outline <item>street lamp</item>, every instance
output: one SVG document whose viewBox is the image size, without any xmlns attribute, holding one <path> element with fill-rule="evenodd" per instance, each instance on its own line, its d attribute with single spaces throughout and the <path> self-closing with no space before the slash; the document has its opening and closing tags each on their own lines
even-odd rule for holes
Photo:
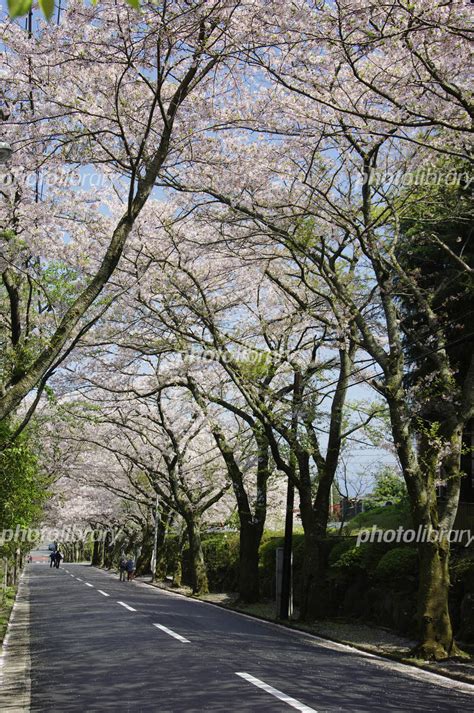
<svg viewBox="0 0 474 713">
<path fill-rule="evenodd" d="M 12 149 L 10 145 L 6 142 L 4 141 L 0 141 L 0 164 L 4 164 L 7 163 L 10 158 L 12 154 Z"/>
</svg>

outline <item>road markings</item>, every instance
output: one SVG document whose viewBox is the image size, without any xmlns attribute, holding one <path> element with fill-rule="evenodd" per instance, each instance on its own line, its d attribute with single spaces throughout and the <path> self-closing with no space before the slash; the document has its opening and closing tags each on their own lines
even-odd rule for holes
<svg viewBox="0 0 474 713">
<path fill-rule="evenodd" d="M 77 581 L 81 581 L 81 582 L 84 580 L 80 579 L 82 578 L 76 577 Z"/>
<path fill-rule="evenodd" d="M 104 596 L 107 597 L 111 596 L 110 595 L 102 590 L 96 590 Z"/>
<path fill-rule="evenodd" d="M 94 587 L 94 585 L 90 583 L 86 582 L 85 584 L 87 585 L 85 586 Z"/>
<path fill-rule="evenodd" d="M 236 675 L 258 687 L 294 708 L 302 713 L 318 713 L 314 709 L 309 707 L 297 700 L 276 689 L 257 678 L 256 678 L 249 674 L 244 672 L 236 672 Z"/>
<path fill-rule="evenodd" d="M 119 604 L 130 611 L 137 611 L 137 610 L 131 607 L 125 603 L 120 601 L 117 601 L 118 605 Z"/>
<path fill-rule="evenodd" d="M 152 625 L 163 631 L 169 635 L 180 641 L 184 643 L 190 643 L 190 641 L 182 636 L 178 634 L 166 627 L 162 625 L 155 623 Z"/>
</svg>

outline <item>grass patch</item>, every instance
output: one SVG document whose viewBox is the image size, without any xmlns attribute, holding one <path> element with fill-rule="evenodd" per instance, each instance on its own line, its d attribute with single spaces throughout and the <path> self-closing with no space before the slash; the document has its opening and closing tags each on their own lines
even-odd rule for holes
<svg viewBox="0 0 474 713">
<path fill-rule="evenodd" d="M 273 602 L 259 602 L 252 604 L 235 603 L 232 608 L 243 613 L 246 613 L 260 618 L 267 619 L 272 621 L 276 620 L 276 603 L 272 601 Z"/>
<path fill-rule="evenodd" d="M 401 526 L 406 529 L 412 528 L 413 524 L 408 504 L 404 503 L 399 504 L 379 507 L 361 513 L 349 521 L 343 528 L 343 533 L 347 535 L 355 535 L 360 532 L 372 528 L 374 525 L 381 530 L 397 529 Z"/>
<path fill-rule="evenodd" d="M 16 591 L 16 587 L 7 587 L 5 601 L 3 602 L 0 601 L 0 641 L 3 642 L 7 627 L 10 615 L 15 599 Z"/>
</svg>

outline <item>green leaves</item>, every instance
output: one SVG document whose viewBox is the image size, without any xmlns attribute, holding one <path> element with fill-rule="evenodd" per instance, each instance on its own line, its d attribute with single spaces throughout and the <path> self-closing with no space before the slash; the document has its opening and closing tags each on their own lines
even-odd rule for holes
<svg viewBox="0 0 474 713">
<path fill-rule="evenodd" d="M 49 480 L 41 471 L 37 456 L 33 448 L 35 434 L 31 429 L 23 431 L 13 442 L 9 441 L 16 428 L 16 423 L 9 423 L 5 418 L 0 425 L 0 530 L 14 529 L 18 526 L 23 527 L 28 527 L 36 524 L 41 517 L 43 504 L 48 496 L 48 490 Z M 12 541 L 6 544 L 0 542 L 2 554 L 7 554 L 8 550 L 16 548 L 19 543 Z"/>
<path fill-rule="evenodd" d="M 32 9 L 32 0 L 7 0 L 9 14 L 11 18 L 21 17 L 27 14 Z M 38 0 L 39 7 L 47 20 L 50 20 L 54 12 L 55 5 L 54 0 Z M 140 0 L 126 0 L 127 4 L 136 10 L 140 10 Z M 97 4 L 98 0 L 92 0 L 93 5 Z"/>
<path fill-rule="evenodd" d="M 9 13 L 12 18 L 22 16 L 28 13 L 32 5 L 32 0 L 7 0 Z"/>
<path fill-rule="evenodd" d="M 47 20 L 50 20 L 53 14 L 54 10 L 54 0 L 39 0 L 39 5 L 43 13 Z"/>
</svg>

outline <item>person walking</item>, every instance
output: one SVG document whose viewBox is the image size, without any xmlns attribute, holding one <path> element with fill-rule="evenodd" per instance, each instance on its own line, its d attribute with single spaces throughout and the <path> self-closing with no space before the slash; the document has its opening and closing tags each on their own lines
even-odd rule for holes
<svg viewBox="0 0 474 713">
<path fill-rule="evenodd" d="M 122 554 L 119 564 L 119 580 L 122 581 L 126 581 L 127 565 L 127 561 L 124 554 L 123 556 Z"/>
<path fill-rule="evenodd" d="M 54 551 L 52 552 L 51 552 L 49 556 L 50 558 L 50 568 L 52 568 L 54 564 L 55 567 L 55 557 L 56 553 Z"/>
<path fill-rule="evenodd" d="M 129 558 L 126 563 L 127 579 L 127 581 L 131 581 L 134 579 L 135 573 L 135 563 L 133 559 Z"/>
<path fill-rule="evenodd" d="M 63 557 L 59 549 L 58 548 L 54 554 L 54 558 L 55 568 L 59 568 L 61 560 L 63 559 Z"/>
</svg>

